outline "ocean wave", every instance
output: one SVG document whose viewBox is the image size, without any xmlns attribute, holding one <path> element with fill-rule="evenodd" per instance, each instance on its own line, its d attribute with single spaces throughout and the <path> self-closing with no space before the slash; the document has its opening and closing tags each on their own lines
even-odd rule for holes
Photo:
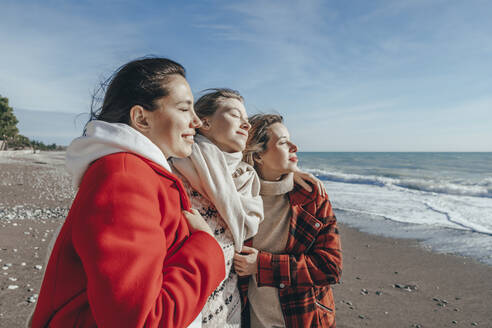
<svg viewBox="0 0 492 328">
<path fill-rule="evenodd" d="M 443 181 L 438 181 L 431 179 L 397 178 L 373 175 L 362 175 L 322 170 L 324 169 L 305 169 L 309 172 L 312 173 L 322 180 L 329 181 L 356 184 L 372 185 L 381 187 L 390 186 L 395 186 L 407 189 L 453 195 L 492 198 L 492 184 L 486 180 L 474 185 L 466 184 L 461 184 Z"/>
</svg>

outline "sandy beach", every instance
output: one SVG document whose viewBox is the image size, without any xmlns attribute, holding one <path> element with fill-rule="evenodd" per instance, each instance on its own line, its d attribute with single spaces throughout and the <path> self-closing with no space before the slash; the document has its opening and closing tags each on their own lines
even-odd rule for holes
<svg viewBox="0 0 492 328">
<path fill-rule="evenodd" d="M 419 245 L 418 241 L 390 239 L 363 233 L 340 223 L 344 262 L 342 283 L 334 286 L 338 327 L 492 327 L 492 313 L 489 301 L 492 297 L 492 268 L 465 257 L 432 253 Z M 70 185 L 70 178 L 64 167 L 64 152 L 58 152 L 33 154 L 25 152 L 11 153 L 0 153 L 0 291 L 0 327 L 22 327 L 35 305 L 43 273 L 47 246 L 57 228 L 61 225 L 74 196 L 74 191 Z"/>
</svg>

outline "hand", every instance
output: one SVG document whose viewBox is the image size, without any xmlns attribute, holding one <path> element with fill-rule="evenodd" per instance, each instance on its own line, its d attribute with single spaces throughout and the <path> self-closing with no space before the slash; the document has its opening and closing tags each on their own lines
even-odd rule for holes
<svg viewBox="0 0 492 328">
<path fill-rule="evenodd" d="M 195 209 L 191 209 L 191 211 L 189 211 L 183 210 L 183 213 L 188 222 L 188 226 L 191 233 L 193 233 L 197 231 L 203 231 L 208 233 L 213 236 L 213 233 L 210 227 L 206 222 L 199 212 Z"/>
<path fill-rule="evenodd" d="M 313 175 L 309 173 L 299 170 L 294 172 L 294 181 L 307 191 L 311 193 L 312 189 L 306 181 L 310 182 L 317 186 L 319 192 L 322 197 L 326 197 L 327 193 L 324 185 L 321 180 L 320 180 Z"/>
<path fill-rule="evenodd" d="M 236 253 L 234 256 L 234 266 L 236 273 L 240 276 L 246 276 L 254 274 L 258 272 L 257 267 L 258 266 L 257 262 L 258 250 L 254 248 L 246 246 L 243 246 L 241 253 Z"/>
</svg>

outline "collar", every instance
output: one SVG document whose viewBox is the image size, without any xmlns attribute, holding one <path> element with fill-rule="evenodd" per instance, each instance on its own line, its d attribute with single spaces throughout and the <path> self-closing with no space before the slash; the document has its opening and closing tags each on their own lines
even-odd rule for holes
<svg viewBox="0 0 492 328">
<path fill-rule="evenodd" d="M 290 203 L 293 205 L 298 205 L 302 206 L 310 202 L 318 197 L 319 197 L 319 192 L 317 188 L 312 184 L 308 182 L 312 188 L 312 192 L 307 191 L 299 185 L 298 184 L 294 184 L 294 186 L 293 190 L 289 192 L 288 196 L 289 196 Z"/>
<path fill-rule="evenodd" d="M 261 187 L 260 191 L 260 195 L 265 196 L 273 196 L 282 195 L 287 193 L 293 190 L 294 185 L 293 178 L 293 172 L 284 176 L 281 180 L 277 181 L 270 181 L 264 180 L 260 178 Z"/>
</svg>

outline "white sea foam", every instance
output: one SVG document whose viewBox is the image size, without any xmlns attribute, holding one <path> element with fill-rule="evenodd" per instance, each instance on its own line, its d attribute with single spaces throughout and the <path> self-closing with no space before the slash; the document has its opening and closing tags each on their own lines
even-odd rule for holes
<svg viewBox="0 0 492 328">
<path fill-rule="evenodd" d="M 363 175 L 324 170 L 322 169 L 307 169 L 305 170 L 318 176 L 321 180 L 328 181 L 356 184 L 362 184 L 381 187 L 386 186 L 396 186 L 412 190 L 423 191 L 445 194 L 492 198 L 492 178 L 488 178 L 475 184 L 464 181 L 460 183 L 447 181 L 439 181 L 427 178 L 399 178 L 374 175 Z"/>
<path fill-rule="evenodd" d="M 373 185 L 359 185 L 335 182 L 324 182 L 332 196 L 332 201 L 334 205 L 344 210 L 365 213 L 378 216 L 398 222 L 433 225 L 463 230 L 469 230 L 492 235 L 492 199 L 475 197 L 448 195 L 408 189 L 393 185 L 387 185 L 381 188 Z"/>
<path fill-rule="evenodd" d="M 421 240 L 435 250 L 460 254 L 470 256 L 492 265 L 492 153 L 301 153 L 299 158 L 302 169 L 316 174 L 327 186 L 336 214 L 340 221 L 357 227 L 365 231 L 401 238 L 415 238 Z"/>
<path fill-rule="evenodd" d="M 365 225 L 369 222 L 359 222 L 368 217 L 373 222 L 378 220 L 382 223 L 377 225 L 377 232 L 386 235 L 397 237 L 402 237 L 403 231 L 395 231 L 395 227 L 384 222 L 391 222 L 403 223 L 408 230 L 408 224 L 415 226 L 408 237 L 422 239 L 427 239 L 433 248 L 445 252 L 451 252 L 474 257 L 492 265 L 490 254 L 492 250 L 492 199 L 488 198 L 452 195 L 408 189 L 392 184 L 386 184 L 382 186 L 371 184 L 360 184 L 326 181 L 325 184 L 336 212 L 340 211 L 347 214 L 338 218 L 343 223 L 345 218 L 352 223 Z M 453 232 L 450 240 L 450 233 L 439 234 L 443 231 Z M 439 233 L 429 234 L 431 230 Z"/>
</svg>

